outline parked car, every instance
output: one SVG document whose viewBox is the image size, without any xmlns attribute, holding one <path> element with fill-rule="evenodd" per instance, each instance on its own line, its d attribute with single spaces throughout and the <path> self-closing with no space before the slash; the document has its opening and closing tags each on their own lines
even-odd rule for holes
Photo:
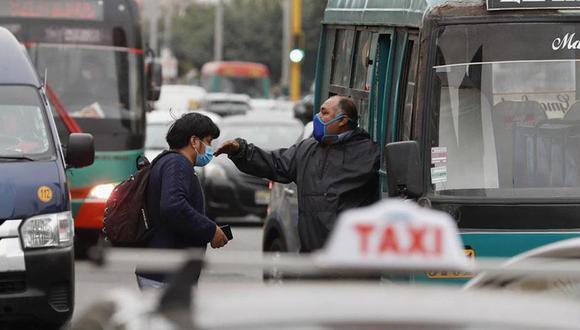
<svg viewBox="0 0 580 330">
<path fill-rule="evenodd" d="M 168 146 L 165 138 L 168 130 L 172 123 L 178 118 L 188 111 L 175 111 L 157 110 L 146 114 L 147 116 L 145 150 L 145 157 L 150 161 L 156 157 L 159 153 L 168 148 Z M 208 111 L 197 110 L 196 112 L 207 116 L 215 123 L 219 126 L 219 124 L 222 118 L 214 113 L 206 112 Z"/>
<path fill-rule="evenodd" d="M 177 111 L 182 111 L 195 110 L 199 108 L 207 93 L 204 88 L 198 86 L 184 85 L 163 85 L 161 88 L 160 99 L 155 103 L 154 110 L 168 111 L 171 109 Z"/>
<path fill-rule="evenodd" d="M 270 200 L 264 226 L 262 249 L 266 252 L 299 252 L 300 246 L 300 242 L 298 234 L 298 216 L 297 187 L 295 183 L 284 184 L 272 182 Z M 301 139 L 306 139 L 312 137 L 313 127 L 312 122 L 308 122 L 304 128 Z"/>
<path fill-rule="evenodd" d="M 207 111 L 215 113 L 223 117 L 237 115 L 243 115 L 251 110 L 250 99 L 249 95 L 241 94 L 217 93 L 208 93 L 205 97 L 202 103 L 202 108 Z"/>
<path fill-rule="evenodd" d="M 262 218 L 266 215 L 266 211 L 270 196 L 267 179 L 258 178 L 251 175 L 245 174 L 238 170 L 231 160 L 224 156 L 216 158 L 209 164 L 201 170 L 200 177 L 206 196 L 206 212 L 212 219 L 217 220 L 221 217 L 242 217 L 248 215 L 254 215 Z M 275 116 L 267 112 L 253 112 L 245 116 L 236 116 L 224 118 L 220 125 L 221 135 L 214 143 L 214 149 L 218 147 L 222 142 L 239 137 L 243 138 L 266 150 L 272 150 L 290 146 L 297 140 L 303 130 L 302 123 L 292 118 Z"/>
</svg>

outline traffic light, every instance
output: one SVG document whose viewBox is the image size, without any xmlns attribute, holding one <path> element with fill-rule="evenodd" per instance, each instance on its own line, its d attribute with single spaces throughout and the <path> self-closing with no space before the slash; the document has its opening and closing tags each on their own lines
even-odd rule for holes
<svg viewBox="0 0 580 330">
<path fill-rule="evenodd" d="M 305 55 L 304 48 L 304 37 L 303 33 L 297 33 L 292 36 L 292 45 L 289 54 L 290 61 L 293 63 L 301 63 L 303 60 Z"/>
</svg>

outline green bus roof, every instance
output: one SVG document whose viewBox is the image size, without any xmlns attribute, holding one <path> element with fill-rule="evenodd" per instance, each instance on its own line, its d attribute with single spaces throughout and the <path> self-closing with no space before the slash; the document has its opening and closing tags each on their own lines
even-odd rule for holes
<svg viewBox="0 0 580 330">
<path fill-rule="evenodd" d="M 465 5 L 468 4 L 472 5 L 475 3 L 482 4 L 484 0 L 328 0 L 327 6 L 325 12 L 323 22 L 325 24 L 371 25 L 391 25 L 413 27 L 421 27 L 424 14 L 428 9 L 446 4 L 453 6 Z"/>
</svg>

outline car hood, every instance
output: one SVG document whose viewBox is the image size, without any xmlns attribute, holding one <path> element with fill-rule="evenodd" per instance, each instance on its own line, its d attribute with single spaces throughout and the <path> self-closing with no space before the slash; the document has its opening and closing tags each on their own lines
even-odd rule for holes
<svg viewBox="0 0 580 330">
<path fill-rule="evenodd" d="M 59 174 L 59 168 L 56 161 L 36 162 L 0 162 L 0 222 L 9 219 L 24 219 L 34 215 L 49 213 L 61 212 L 69 209 L 69 195 L 64 184 L 61 184 L 61 177 Z"/>
</svg>

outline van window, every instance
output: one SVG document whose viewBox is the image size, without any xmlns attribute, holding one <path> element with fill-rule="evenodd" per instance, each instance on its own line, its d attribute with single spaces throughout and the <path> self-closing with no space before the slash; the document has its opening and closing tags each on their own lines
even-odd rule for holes
<svg viewBox="0 0 580 330">
<path fill-rule="evenodd" d="M 437 194 L 497 197 L 537 197 L 548 196 L 559 197 L 580 196 L 580 114 L 579 97 L 580 63 L 575 49 L 560 45 L 565 40 L 572 42 L 579 28 L 572 24 L 543 24 L 539 26 L 532 24 L 494 24 L 444 27 L 440 31 L 437 43 L 437 63 L 433 68 L 433 106 L 438 108 L 432 147 L 442 147 L 447 150 L 438 149 L 439 156 L 445 155 L 446 161 L 446 169 L 438 169 L 434 187 Z"/>
<path fill-rule="evenodd" d="M 52 159 L 55 155 L 53 142 L 46 116 L 45 109 L 39 99 L 38 91 L 34 87 L 16 86 L 0 86 L 0 162 L 2 157 L 26 157 L 34 160 L 47 159 Z"/>
</svg>

